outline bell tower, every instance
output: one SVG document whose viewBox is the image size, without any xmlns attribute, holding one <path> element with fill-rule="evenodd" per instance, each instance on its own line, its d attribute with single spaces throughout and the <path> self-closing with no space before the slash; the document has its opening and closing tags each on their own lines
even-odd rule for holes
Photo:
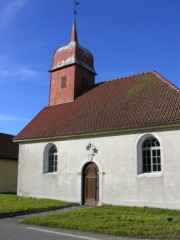
<svg viewBox="0 0 180 240">
<path fill-rule="evenodd" d="M 78 39 L 76 25 L 76 20 L 74 20 L 70 40 L 70 42 L 66 45 L 57 49 L 54 54 L 53 59 L 52 67 L 50 70 L 51 77 L 50 80 L 50 87 L 49 106 L 54 105 L 61 104 L 73 101 L 89 87 L 94 85 L 95 81 L 95 77 L 96 73 L 94 69 L 94 60 L 92 55 L 90 51 L 83 47 L 79 44 Z"/>
</svg>

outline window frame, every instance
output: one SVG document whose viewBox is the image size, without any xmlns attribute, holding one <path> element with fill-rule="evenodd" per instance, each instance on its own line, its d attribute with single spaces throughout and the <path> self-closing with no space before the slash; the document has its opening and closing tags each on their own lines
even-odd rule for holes
<svg viewBox="0 0 180 240">
<path fill-rule="evenodd" d="M 145 139 L 142 145 L 142 169 L 142 173 L 146 173 L 161 172 L 161 151 L 160 144 L 157 138 L 153 137 L 149 137 Z M 148 146 L 146 145 L 150 144 L 150 146 Z M 147 146 L 143 146 L 143 145 L 147 144 L 145 145 Z M 155 144 L 154 145 L 154 146 L 151 145 Z"/>
<path fill-rule="evenodd" d="M 53 143 L 49 143 L 45 146 L 43 156 L 43 161 L 42 174 L 57 174 L 58 170 L 58 151 L 57 146 Z M 55 157 L 55 159 L 51 158 L 51 162 L 53 160 L 54 162 L 54 159 L 56 163 L 55 166 L 53 162 L 53 166 L 52 170 L 54 171 L 50 171 L 49 164 L 49 159 L 51 154 L 52 157 L 54 155 Z M 56 148 L 56 153 L 54 154 L 50 153 L 50 152 L 53 148 Z M 50 154 L 49 156 L 49 152 Z"/>
<path fill-rule="evenodd" d="M 57 149 L 56 145 L 52 145 L 50 149 L 49 148 L 48 159 L 48 173 L 52 173 L 57 172 Z"/>
<path fill-rule="evenodd" d="M 160 177 L 164 175 L 164 164 L 163 147 L 163 143 L 161 138 L 158 133 L 147 133 L 145 134 L 141 134 L 141 135 L 137 137 L 135 144 L 135 176 L 139 178 L 144 177 Z M 142 163 L 143 159 L 142 152 L 142 148 L 143 144 L 146 139 L 150 138 L 151 137 L 156 138 L 158 141 L 160 145 L 161 161 L 161 171 L 145 172 L 143 172 L 143 165 Z"/>
</svg>

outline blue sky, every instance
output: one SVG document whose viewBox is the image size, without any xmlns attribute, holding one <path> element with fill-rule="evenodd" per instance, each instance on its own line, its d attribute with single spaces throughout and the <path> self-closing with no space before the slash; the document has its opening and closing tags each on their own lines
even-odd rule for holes
<svg viewBox="0 0 180 240">
<path fill-rule="evenodd" d="M 77 27 L 79 42 L 81 45 L 87 48 L 93 53 L 95 62 L 95 69 L 98 74 L 96 78 L 96 82 L 100 82 L 144 72 L 155 70 L 180 88 L 180 0 L 79 0 L 77 19 Z M 0 132 L 16 134 L 45 106 L 48 104 L 49 92 L 49 82 L 50 76 L 48 71 L 51 67 L 53 54 L 58 47 L 65 45 L 69 42 L 73 19 L 73 0 L 0 0 L 0 30 L 1 34 L 0 43 Z"/>
</svg>

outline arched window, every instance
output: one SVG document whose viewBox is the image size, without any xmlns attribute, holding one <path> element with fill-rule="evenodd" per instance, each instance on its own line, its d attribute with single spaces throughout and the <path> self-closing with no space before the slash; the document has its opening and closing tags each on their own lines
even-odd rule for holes
<svg viewBox="0 0 180 240">
<path fill-rule="evenodd" d="M 149 138 L 145 139 L 142 145 L 142 172 L 145 173 L 153 172 L 157 172 L 161 171 L 161 155 L 160 144 L 158 140 L 154 137 L 147 137 Z"/>
<path fill-rule="evenodd" d="M 57 172 L 57 147 L 54 145 L 53 144 L 49 150 L 48 159 L 48 172 Z"/>
</svg>

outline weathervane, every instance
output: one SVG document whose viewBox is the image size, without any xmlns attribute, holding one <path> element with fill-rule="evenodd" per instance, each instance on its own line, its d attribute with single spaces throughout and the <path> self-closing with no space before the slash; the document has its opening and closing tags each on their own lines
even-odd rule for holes
<svg viewBox="0 0 180 240">
<path fill-rule="evenodd" d="M 80 4 L 79 3 L 78 1 L 74 1 L 74 18 L 76 18 L 77 11 L 76 7 Z"/>
</svg>

